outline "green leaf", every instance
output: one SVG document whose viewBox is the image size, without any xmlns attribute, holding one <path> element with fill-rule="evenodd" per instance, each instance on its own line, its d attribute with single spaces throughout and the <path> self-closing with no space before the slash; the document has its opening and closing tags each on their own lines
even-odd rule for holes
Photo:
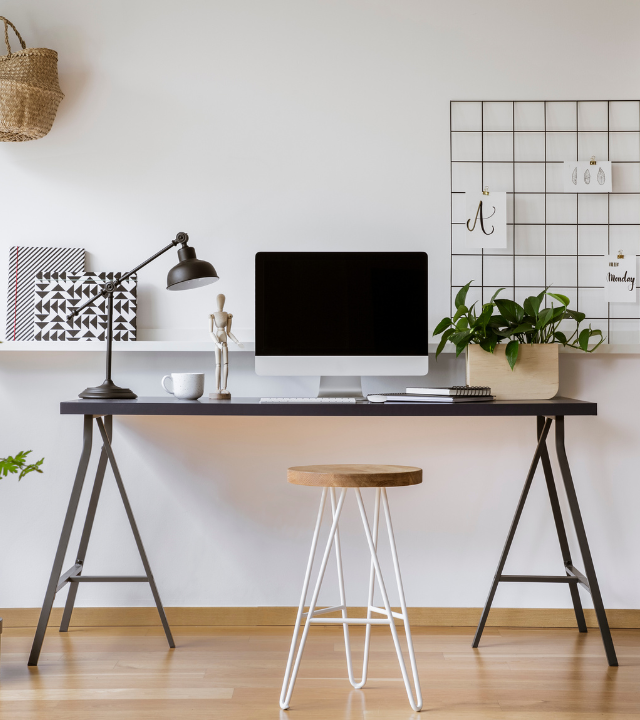
<svg viewBox="0 0 640 720">
<path fill-rule="evenodd" d="M 604 337 L 601 330 L 597 329 L 593 330 L 589 327 L 581 332 L 578 338 L 578 344 L 581 349 L 586 352 L 591 352 L 601 345 L 604 341 Z M 588 345 L 589 339 L 594 336 L 599 336 L 601 339 L 593 348 L 589 349 Z"/>
<path fill-rule="evenodd" d="M 494 307 L 492 304 L 488 304 L 483 307 L 483 309 L 478 319 L 477 324 L 481 327 L 486 330 L 487 324 L 492 316 L 493 308 Z"/>
<path fill-rule="evenodd" d="M 497 299 L 495 302 L 502 316 L 509 322 L 519 324 L 522 320 L 524 316 L 524 310 L 520 305 L 511 300 L 505 299 Z"/>
<path fill-rule="evenodd" d="M 499 288 L 493 295 L 491 299 L 491 303 L 493 303 L 500 292 L 506 288 Z"/>
<path fill-rule="evenodd" d="M 433 332 L 433 336 L 439 335 L 441 333 L 448 327 L 453 324 L 451 318 L 446 317 L 442 319 L 438 324 Z"/>
<path fill-rule="evenodd" d="M 455 314 L 452 320 L 454 324 L 457 322 L 462 315 L 468 312 L 468 308 L 464 305 L 459 305 L 461 306 L 458 306 Z"/>
<path fill-rule="evenodd" d="M 0 458 L 0 476 L 6 477 L 9 473 L 14 474 L 20 470 L 19 481 L 28 474 L 35 471 L 42 474 L 41 466 L 44 460 L 44 458 L 32 464 L 27 464 L 26 460 L 27 456 L 32 451 L 20 451 L 15 457 L 9 456 L 6 458 Z"/>
<path fill-rule="evenodd" d="M 517 360 L 519 348 L 519 342 L 516 340 L 511 340 L 507 345 L 505 353 L 508 362 L 512 370 L 514 369 Z"/>
<path fill-rule="evenodd" d="M 555 293 L 547 293 L 547 295 L 557 300 L 561 303 L 566 307 L 570 304 L 570 301 L 568 297 L 564 295 Z"/>
<path fill-rule="evenodd" d="M 554 334 L 554 339 L 566 346 L 567 342 L 568 342 L 566 337 L 564 333 L 560 331 L 556 331 Z"/>
<path fill-rule="evenodd" d="M 565 313 L 567 317 L 575 320 L 579 324 L 584 320 L 586 316 L 584 313 L 567 309 L 566 309 Z"/>
<path fill-rule="evenodd" d="M 497 342 L 495 338 L 491 339 L 486 339 L 481 342 L 480 347 L 484 350 L 490 353 L 493 353 L 497 344 Z"/>
<path fill-rule="evenodd" d="M 474 331 L 472 329 L 471 331 L 461 332 L 457 333 L 452 336 L 450 340 L 455 344 L 456 348 L 456 357 L 458 357 L 461 353 L 471 341 L 474 335 Z"/>
<path fill-rule="evenodd" d="M 587 328 L 580 332 L 578 339 L 579 347 L 584 351 L 588 351 L 588 343 L 591 336 L 591 330 Z"/>
<path fill-rule="evenodd" d="M 460 306 L 465 304 L 467 295 L 469 288 L 473 281 L 471 281 L 459 290 L 455 298 L 454 302 L 456 309 Z"/>
<path fill-rule="evenodd" d="M 498 315 L 492 315 L 488 324 L 488 326 L 493 327 L 500 327 L 504 326 L 508 324 L 506 320 L 501 315 L 497 314 Z"/>
<path fill-rule="evenodd" d="M 575 348 L 584 350 L 585 352 L 592 353 L 603 343 L 605 339 L 600 329 L 593 330 L 590 325 L 589 328 L 582 331 L 576 343 L 572 343 L 570 346 Z M 600 340 L 589 349 L 588 343 L 589 339 L 594 336 L 599 336 Z"/>
<path fill-rule="evenodd" d="M 523 306 L 525 313 L 530 316 L 537 320 L 539 310 L 541 301 L 540 297 L 531 296 L 525 299 Z"/>
<path fill-rule="evenodd" d="M 550 308 L 546 308 L 540 311 L 538 319 L 535 326 L 535 330 L 539 330 L 546 326 L 552 319 L 552 311 Z"/>
<path fill-rule="evenodd" d="M 459 331 L 468 330 L 469 328 L 469 324 L 467 318 L 461 318 L 456 325 L 456 329 Z"/>
<path fill-rule="evenodd" d="M 510 330 L 511 335 L 515 335 L 523 333 L 532 332 L 535 330 L 534 326 L 529 323 L 525 323 L 511 329 Z"/>
<path fill-rule="evenodd" d="M 473 331 L 461 331 L 463 332 L 458 332 L 454 334 L 450 337 L 450 341 L 457 346 L 461 343 L 470 341 L 474 333 Z"/>
<path fill-rule="evenodd" d="M 458 357 L 465 349 L 469 344 L 471 340 L 471 337 L 470 337 L 463 342 L 456 345 L 456 357 Z"/>
<path fill-rule="evenodd" d="M 29 473 L 34 471 L 42 474 L 42 469 L 41 471 L 40 467 L 45 459 L 43 458 L 33 464 L 27 465 L 22 469 L 18 479 L 21 480 Z"/>
<path fill-rule="evenodd" d="M 596 349 L 603 343 L 605 338 L 604 337 L 601 330 L 597 329 L 592 331 L 590 326 L 589 328 L 591 336 L 591 337 L 598 336 L 600 337 L 600 340 L 587 352 L 592 352 Z"/>
<path fill-rule="evenodd" d="M 436 360 L 444 348 L 446 343 L 448 339 L 454 332 L 454 328 L 450 328 L 446 330 L 443 334 L 436 351 Z"/>
</svg>

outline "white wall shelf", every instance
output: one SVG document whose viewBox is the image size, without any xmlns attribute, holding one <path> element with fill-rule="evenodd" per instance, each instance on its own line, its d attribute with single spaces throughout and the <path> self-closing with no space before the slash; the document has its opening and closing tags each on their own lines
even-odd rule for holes
<svg viewBox="0 0 640 720">
<path fill-rule="evenodd" d="M 96 341 L 73 342 L 45 341 L 14 341 L 0 343 L 0 353 L 5 352 L 104 352 L 106 348 L 106 342 Z M 113 352 L 214 352 L 215 344 L 211 341 L 163 341 L 113 341 Z M 234 344 L 229 343 L 229 350 L 237 352 L 253 352 L 255 348 L 255 342 L 245 342 L 243 351 Z"/>
<path fill-rule="evenodd" d="M 106 342 L 93 341 L 81 342 L 65 342 L 51 341 L 47 342 L 27 341 L 17 341 L 0 343 L 0 353 L 5 352 L 104 352 L 106 348 Z M 212 341 L 145 341 L 123 342 L 113 341 L 113 352 L 214 352 L 215 346 Z M 591 355 L 610 354 L 631 354 L 640 355 L 640 344 L 603 344 Z M 255 352 L 255 342 L 244 342 L 243 350 L 230 343 L 228 348 L 232 352 Z M 455 347 L 448 343 L 442 353 L 449 354 L 455 353 Z M 567 353 L 573 352 L 588 355 L 578 350 L 560 347 L 560 352 Z M 437 348 L 437 344 L 429 344 L 429 353 L 434 355 Z"/>
</svg>

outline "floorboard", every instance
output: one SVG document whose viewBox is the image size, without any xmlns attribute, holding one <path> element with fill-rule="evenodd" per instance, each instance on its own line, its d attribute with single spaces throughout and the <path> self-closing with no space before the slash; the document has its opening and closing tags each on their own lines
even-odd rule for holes
<svg viewBox="0 0 640 720">
<path fill-rule="evenodd" d="M 401 720 L 419 717 L 409 707 L 390 636 L 384 628 L 374 628 L 368 684 L 364 691 L 354 691 L 347 681 L 342 628 L 317 626 L 311 632 L 289 712 L 279 711 L 278 700 L 292 629 L 288 627 L 233 627 L 173 627 L 177 648 L 169 650 L 161 628 L 75 628 L 65 635 L 49 630 L 38 669 L 26 665 L 34 630 L 26 628 L 4 629 L 0 654 L 0 720 L 285 720 Z M 415 627 L 413 635 L 424 700 L 423 717 L 438 720 L 633 720 L 640 718 L 640 630 L 613 630 L 620 667 L 608 668 L 598 631 L 581 634 L 571 629 L 486 628 L 480 649 L 470 648 L 473 628 Z M 365 628 L 351 628 L 354 671 L 359 675 Z"/>
</svg>

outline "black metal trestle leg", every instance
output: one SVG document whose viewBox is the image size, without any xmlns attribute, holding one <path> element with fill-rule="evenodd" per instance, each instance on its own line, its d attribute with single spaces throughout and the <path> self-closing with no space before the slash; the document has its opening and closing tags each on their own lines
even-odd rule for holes
<svg viewBox="0 0 640 720">
<path fill-rule="evenodd" d="M 113 471 L 131 527 L 151 590 L 162 622 L 169 646 L 175 649 L 175 644 L 172 635 L 147 556 L 137 526 L 120 473 L 115 460 L 108 435 L 100 417 L 96 421 L 101 434 L 108 459 Z"/>
<path fill-rule="evenodd" d="M 568 568 L 573 566 L 571 555 L 553 474 L 547 446 L 545 442 L 542 453 L 541 459 L 555 523 L 566 575 L 570 578 L 571 574 Z M 579 632 L 587 632 L 587 626 L 576 582 L 570 582 L 569 587 Z M 544 418 L 537 417 L 538 436 L 540 436 L 544 423 Z"/>
<path fill-rule="evenodd" d="M 501 580 L 503 571 L 529 491 L 542 451 L 542 447 L 545 442 L 551 426 L 551 419 L 546 419 L 536 449 L 514 517 L 511 526 L 491 587 L 472 645 L 472 647 L 477 648 L 488 617 L 489 613 L 498 585 Z"/>
<path fill-rule="evenodd" d="M 37 665 L 58 586 L 61 578 L 62 569 L 81 494 L 91 454 L 93 421 L 91 416 L 84 416 L 83 448 L 64 523 L 39 619 L 34 640 L 28 662 L 29 667 Z"/>
<path fill-rule="evenodd" d="M 84 564 L 102 487 L 107 464 L 107 452 L 102 448 L 92 492 L 75 563 L 81 567 L 77 575 L 81 575 Z M 70 622 L 80 582 L 69 583 L 69 588 L 59 632 L 67 632 Z M 112 417 L 108 415 L 105 419 L 105 424 L 109 437 L 112 438 Z"/>
<path fill-rule="evenodd" d="M 85 414 L 83 448 L 64 523 L 28 663 L 29 667 L 37 665 L 56 593 L 66 585 L 70 586 L 60 628 L 61 633 L 67 631 L 80 582 L 145 582 L 149 583 L 170 648 L 174 648 L 175 644 L 148 560 L 111 446 L 112 416 L 106 416 L 104 424 L 100 416 L 95 418 L 102 439 L 103 445 L 78 552 L 75 564 L 63 574 L 62 569 L 88 467 L 92 445 L 93 416 Z M 83 567 L 102 487 L 107 462 L 111 465 L 142 561 L 146 575 L 142 576 L 82 576 Z"/>
<path fill-rule="evenodd" d="M 609 666 L 618 666 L 614 647 L 592 560 L 564 445 L 564 417 L 556 416 L 556 450 L 572 518 L 585 568 L 586 577 L 573 566 L 568 542 L 550 461 L 546 440 L 553 418 L 537 418 L 538 443 L 511 526 L 472 645 L 478 647 L 499 582 L 538 582 L 565 583 L 569 585 L 577 623 L 580 632 L 587 632 L 587 627 L 578 591 L 578 584 L 591 593 Z M 511 575 L 504 575 L 503 571 L 539 460 L 541 459 L 565 569 L 565 576 Z"/>
<path fill-rule="evenodd" d="M 609 666 L 617 666 L 618 662 L 603 602 L 600 591 L 590 550 L 566 453 L 564 438 L 564 417 L 556 417 L 556 451 L 571 514 L 585 570 L 586 578 L 572 566 L 567 567 L 568 572 L 579 580 L 580 584 L 590 592 Z"/>
</svg>

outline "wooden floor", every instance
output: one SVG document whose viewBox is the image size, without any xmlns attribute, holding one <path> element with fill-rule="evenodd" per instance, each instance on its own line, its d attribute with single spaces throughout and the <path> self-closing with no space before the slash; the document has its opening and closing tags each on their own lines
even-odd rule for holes
<svg viewBox="0 0 640 720">
<path fill-rule="evenodd" d="M 369 682 L 365 691 L 353 691 L 347 680 L 341 627 L 317 627 L 312 630 L 289 712 L 279 711 L 278 699 L 291 633 L 290 627 L 174 628 L 177 648 L 169 651 L 160 628 L 81 628 L 64 635 L 49 631 L 38 668 L 26 668 L 33 631 L 26 629 L 4 629 L 0 657 L 0 719 L 5 720 L 244 720 L 286 718 L 290 720 L 399 720 L 418 717 L 409 708 L 388 630 L 374 627 Z M 424 699 L 423 718 L 497 720 L 604 720 L 640 718 L 640 630 L 615 630 L 614 636 L 620 667 L 608 668 L 597 630 L 581 636 L 576 630 L 487 628 L 479 651 L 470 649 L 473 628 L 415 628 L 414 640 Z M 353 628 L 352 635 L 354 659 L 363 646 L 363 628 Z"/>
</svg>

